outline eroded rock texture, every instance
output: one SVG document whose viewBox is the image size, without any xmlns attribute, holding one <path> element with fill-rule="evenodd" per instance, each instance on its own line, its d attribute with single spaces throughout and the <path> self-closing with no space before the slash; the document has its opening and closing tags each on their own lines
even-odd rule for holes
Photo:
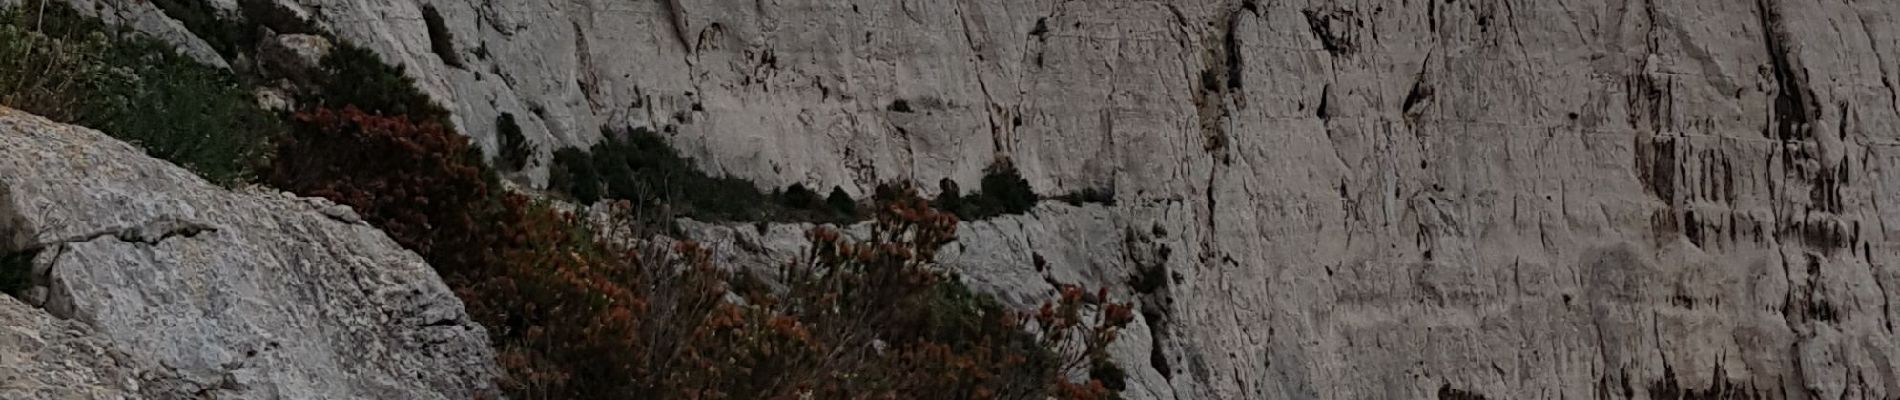
<svg viewBox="0 0 1900 400">
<path fill-rule="evenodd" d="M 359 219 L 347 207 L 260 190 L 234 192 L 209 184 L 184 169 L 148 157 L 136 148 L 92 130 L 57 124 L 10 109 L 0 109 L 0 253 L 35 251 L 26 299 L 54 316 L 81 322 L 100 339 L 77 340 L 51 328 L 0 333 L 0 353 L 61 351 L 79 356 L 68 362 L 80 368 L 68 392 L 23 389 L 19 398 L 116 398 L 115 390 L 144 391 L 145 397 L 166 398 L 136 386 L 115 386 L 126 379 L 115 369 L 83 369 L 114 366 L 98 347 L 108 347 L 171 377 L 163 385 L 196 398 L 235 399 L 465 399 L 494 394 L 495 364 L 483 328 L 470 321 L 461 304 L 423 260 Z M 41 350 L 41 343 L 68 346 Z"/>
<path fill-rule="evenodd" d="M 1009 298 L 1031 299 L 1042 274 L 1065 283 L 1110 284 L 1145 303 L 1139 341 L 1119 356 L 1141 377 L 1133 398 L 1673 398 L 1680 397 L 1889 398 L 1900 396 L 1893 303 L 1900 281 L 1891 234 L 1900 182 L 1884 173 L 1899 164 L 1900 2 L 1880 0 L 1562 1 L 949 0 L 945 1 L 722 0 L 434 1 L 462 67 L 433 51 L 421 3 L 410 1 L 296 0 L 340 35 L 406 65 L 457 113 L 458 125 L 491 150 L 495 116 L 512 113 L 541 151 L 593 142 L 601 126 L 652 126 L 709 169 L 775 187 L 795 182 L 862 193 L 879 180 L 910 180 L 928 188 L 944 177 L 972 187 L 986 164 L 1008 157 L 1044 195 L 1097 187 L 1117 193 L 1115 206 L 1043 207 L 1033 214 L 965 225 L 961 266 Z"/>
</svg>

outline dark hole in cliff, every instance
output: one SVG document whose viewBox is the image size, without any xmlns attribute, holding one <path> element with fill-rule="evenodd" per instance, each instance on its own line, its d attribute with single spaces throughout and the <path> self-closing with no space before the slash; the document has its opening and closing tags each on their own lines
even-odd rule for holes
<svg viewBox="0 0 1900 400">
<path fill-rule="evenodd" d="M 1047 39 L 1044 37 L 1049 31 L 1047 24 L 1047 17 L 1042 17 L 1037 19 L 1035 26 L 1029 33 L 1029 35 L 1038 37 L 1040 39 Z"/>
<path fill-rule="evenodd" d="M 427 31 L 430 37 L 432 50 L 445 64 L 458 69 L 464 67 L 463 61 L 455 48 L 453 34 L 447 29 L 445 21 L 438 9 L 431 5 L 424 5 L 422 11 Z"/>
<path fill-rule="evenodd" d="M 1224 34 L 1224 48 L 1226 55 L 1227 85 L 1229 90 L 1237 90 L 1242 88 L 1243 63 L 1240 43 L 1235 33 L 1239 19 L 1239 15 L 1235 14 Z"/>
<path fill-rule="evenodd" d="M 0 293 L 19 297 L 30 285 L 30 277 L 32 269 L 32 261 L 38 254 L 40 250 L 33 250 L 6 252 L 0 255 Z"/>
<path fill-rule="evenodd" d="M 1322 90 L 1318 106 L 1316 108 L 1316 117 L 1325 122 L 1330 122 L 1331 115 L 1329 107 L 1330 105 L 1330 85 L 1326 85 Z"/>
<path fill-rule="evenodd" d="M 1155 294 L 1167 281 L 1167 272 L 1161 264 L 1139 266 L 1134 276 L 1130 277 L 1128 283 L 1136 292 L 1143 294 Z"/>
<path fill-rule="evenodd" d="M 887 108 L 887 110 L 893 112 L 910 113 L 914 112 L 914 110 L 908 101 L 903 99 L 896 99 Z"/>
</svg>

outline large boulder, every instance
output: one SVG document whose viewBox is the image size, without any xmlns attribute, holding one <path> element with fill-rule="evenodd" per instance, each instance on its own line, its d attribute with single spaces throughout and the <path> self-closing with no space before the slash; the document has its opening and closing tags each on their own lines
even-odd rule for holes
<svg viewBox="0 0 1900 400">
<path fill-rule="evenodd" d="M 0 399 L 101 399 L 169 398 L 159 390 L 165 386 L 151 383 L 164 377 L 136 359 L 115 349 L 108 341 L 94 335 L 89 327 L 73 321 L 60 319 L 6 296 L 0 296 Z"/>
<path fill-rule="evenodd" d="M 469 320 L 461 303 L 423 260 L 359 219 L 345 207 L 260 189 L 232 190 L 212 185 L 183 169 L 149 157 L 136 148 L 89 129 L 62 125 L 17 111 L 0 109 L 0 230 L 0 252 L 35 251 L 27 299 L 52 314 L 86 323 L 109 345 L 171 369 L 184 384 L 211 398 L 281 399 L 464 399 L 492 395 L 497 371 L 484 329 Z"/>
</svg>

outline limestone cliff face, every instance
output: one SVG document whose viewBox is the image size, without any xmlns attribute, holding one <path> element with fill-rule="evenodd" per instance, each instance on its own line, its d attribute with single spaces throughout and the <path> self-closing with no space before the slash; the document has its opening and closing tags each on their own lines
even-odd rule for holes
<svg viewBox="0 0 1900 400">
<path fill-rule="evenodd" d="M 593 142 L 601 126 L 667 126 L 668 138 L 708 169 L 770 185 L 842 186 L 857 195 L 881 180 L 974 182 L 991 161 L 1008 157 L 1044 195 L 1104 187 L 1118 194 L 1114 207 L 1046 205 L 1030 215 L 965 224 L 959 265 L 971 280 L 1019 299 L 1047 289 L 1047 281 L 1112 285 L 1144 303 L 1144 319 L 1118 356 L 1138 379 L 1130 398 L 1671 398 L 1685 394 L 1782 398 L 1891 398 L 1900 395 L 1900 354 L 1893 326 L 1900 248 L 1893 245 L 1900 181 L 1885 172 L 1900 165 L 1900 2 L 1878 0 L 1630 1 L 1131 1 L 956 0 L 936 1 L 703 0 L 433 1 L 464 65 L 453 68 L 432 52 L 421 1 L 294 0 L 335 32 L 405 65 L 456 112 L 459 126 L 491 150 L 496 115 L 513 113 L 542 151 Z M 797 229 L 701 227 L 736 250 L 772 251 L 747 240 Z"/>
<path fill-rule="evenodd" d="M 493 380 L 498 373 L 485 331 L 467 317 L 460 302 L 424 261 L 360 219 L 346 207 L 258 189 L 235 192 L 209 184 L 185 170 L 147 156 L 136 148 L 92 130 L 59 124 L 0 107 L 0 254 L 34 251 L 25 299 L 42 312 L 0 295 L 0 396 L 2 399 L 200 398 L 205 399 L 465 399 L 496 395 Z"/>
</svg>

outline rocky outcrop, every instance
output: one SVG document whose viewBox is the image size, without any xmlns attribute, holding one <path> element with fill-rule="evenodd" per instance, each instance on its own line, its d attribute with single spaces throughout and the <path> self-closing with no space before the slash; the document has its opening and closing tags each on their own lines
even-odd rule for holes
<svg viewBox="0 0 1900 400">
<path fill-rule="evenodd" d="M 1129 392 L 1162 398 L 1672 398 L 1685 397 L 1888 398 L 1900 396 L 1900 355 L 1893 326 L 1900 247 L 1895 247 L 1896 143 L 1900 143 L 1900 2 L 1863 0 L 1686 2 L 1634 1 L 1019 1 L 433 1 L 465 64 L 450 68 L 434 51 L 417 1 L 296 0 L 340 35 L 404 64 L 457 113 L 459 127 L 492 150 L 494 116 L 511 112 L 542 151 L 591 142 L 601 126 L 653 126 L 709 170 L 772 185 L 844 186 L 856 196 L 880 180 L 975 182 L 989 162 L 1007 157 L 1042 194 L 1113 188 L 1118 204 L 1098 211 L 1052 211 L 965 227 L 966 258 L 986 275 L 1036 276 L 1035 254 L 1066 279 L 1104 279 L 1136 294 L 1129 270 L 1154 294 L 1141 294 L 1153 349 L 1143 362 L 1161 379 Z"/>
<path fill-rule="evenodd" d="M 97 337 L 83 324 L 57 318 L 7 296 L 0 296 L 0 399 L 134 399 L 185 398 L 182 393 L 165 391 L 166 376 L 160 375 L 149 364 L 114 349 L 108 341 Z"/>
<path fill-rule="evenodd" d="M 496 369 L 484 329 L 469 320 L 455 296 L 423 261 L 356 217 L 349 208 L 259 189 L 232 191 L 212 185 L 183 169 L 146 156 L 136 148 L 88 129 L 62 125 L 12 110 L 0 110 L 0 251 L 35 251 L 26 299 L 52 315 L 85 323 L 99 338 L 75 343 L 107 346 L 160 367 L 189 393 L 208 398 L 283 399 L 464 399 L 493 394 Z M 116 370 L 93 368 L 103 386 L 124 380 Z"/>
</svg>

